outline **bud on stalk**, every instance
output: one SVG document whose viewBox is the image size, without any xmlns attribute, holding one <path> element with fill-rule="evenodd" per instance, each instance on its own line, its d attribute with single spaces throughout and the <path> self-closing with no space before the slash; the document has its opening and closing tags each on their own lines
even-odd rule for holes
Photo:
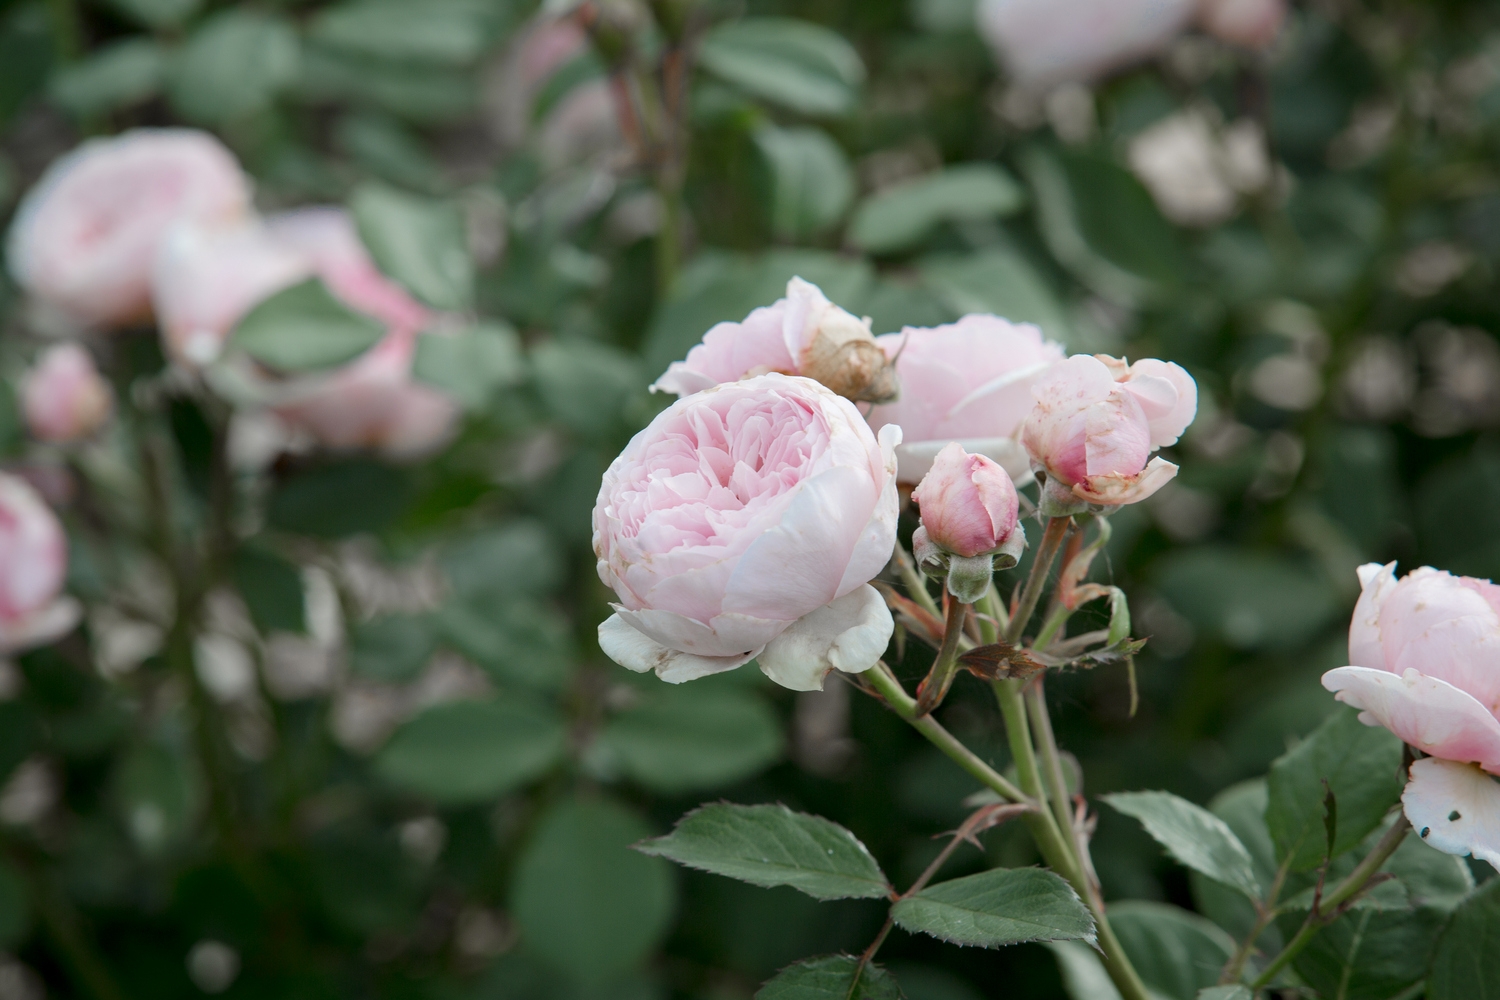
<svg viewBox="0 0 1500 1000">
<path fill-rule="evenodd" d="M 975 603 L 988 589 L 998 556 L 998 569 L 1014 567 L 1027 542 L 1018 517 L 1018 497 L 1012 481 L 1002 467 L 986 456 L 969 454 L 956 441 L 945 446 L 935 458 L 932 467 L 911 495 L 921 510 L 921 524 L 913 537 L 914 557 L 927 575 L 945 580 L 947 591 L 965 605 Z"/>
</svg>

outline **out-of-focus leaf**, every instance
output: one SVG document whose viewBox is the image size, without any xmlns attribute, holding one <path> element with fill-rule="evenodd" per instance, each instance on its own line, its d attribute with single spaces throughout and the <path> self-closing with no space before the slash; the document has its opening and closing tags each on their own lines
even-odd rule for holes
<svg viewBox="0 0 1500 1000">
<path fill-rule="evenodd" d="M 825 131 L 811 126 L 787 128 L 767 124 L 756 131 L 754 141 L 768 169 L 770 194 L 768 204 L 772 232 L 779 237 L 790 240 L 804 239 L 827 230 L 841 220 L 853 199 L 855 188 L 853 172 L 841 148 Z"/>
<path fill-rule="evenodd" d="M 668 858 L 684 865 L 766 887 L 788 885 L 819 899 L 878 898 L 889 894 L 890 886 L 868 850 L 850 831 L 822 817 L 795 812 L 782 805 L 741 805 L 713 802 L 690 812 L 680 819 L 672 833 L 636 845 L 643 853 Z"/>
<path fill-rule="evenodd" d="M 263 364 L 278 371 L 299 372 L 325 369 L 346 363 L 372 347 L 386 332 L 379 321 L 349 308 L 332 295 L 320 279 L 312 278 L 275 294 L 256 305 L 237 325 L 232 336 L 232 343 Z"/>
<path fill-rule="evenodd" d="M 421 124 L 444 124 L 463 118 L 474 110 L 477 88 L 470 72 L 431 64 L 415 64 L 355 55 L 310 42 L 304 45 L 301 92 L 312 100 L 346 100 L 373 106 L 405 120 Z"/>
<path fill-rule="evenodd" d="M 1072 333 L 1064 311 L 1045 281 L 1020 254 L 1012 250 L 992 249 L 980 253 L 964 255 L 932 255 L 922 260 L 921 273 L 925 284 L 954 312 L 960 315 L 972 312 L 993 313 L 1015 322 L 1031 322 L 1039 326 L 1047 338 L 1066 343 Z"/>
<path fill-rule="evenodd" d="M 776 713 L 761 698 L 744 691 L 699 690 L 687 685 L 680 687 L 653 686 L 641 704 L 616 715 L 605 727 L 591 751 L 609 769 L 616 769 L 650 789 L 668 794 L 721 786 L 754 775 L 774 761 L 782 752 L 783 740 Z"/>
<path fill-rule="evenodd" d="M 1492 878 L 1457 910 L 1438 943 L 1428 976 L 1427 995 L 1433 1000 L 1495 1000 L 1500 997 L 1500 879 Z"/>
<path fill-rule="evenodd" d="M 1250 855 L 1258 883 L 1267 886 L 1273 881 L 1277 865 L 1274 845 L 1265 824 L 1267 797 L 1266 781 L 1262 777 L 1228 787 L 1210 802 L 1209 810 L 1232 830 Z M 1250 932 L 1258 920 L 1251 902 L 1242 894 L 1196 872 L 1189 872 L 1189 880 L 1195 908 L 1239 940 Z M 1260 940 L 1269 954 L 1279 950 L 1281 938 L 1278 928 L 1273 923 L 1264 931 Z"/>
<path fill-rule="evenodd" d="M 568 619 L 559 612 L 535 601 L 520 597 L 507 597 L 483 601 L 468 599 L 451 600 L 434 613 L 434 623 L 444 641 L 505 684 L 521 684 L 545 690 L 556 690 L 566 683 L 575 662 L 576 654 Z"/>
<path fill-rule="evenodd" d="M 14 389 L 8 383 L 0 382 L 0 455 L 7 455 L 21 446 L 25 438 L 24 424 L 20 409 L 19 400 Z"/>
<path fill-rule="evenodd" d="M 0 74 L 0 125 L 4 125 L 23 104 L 43 88 L 54 61 L 55 47 L 46 5 L 40 3 L 8 5 L 0 15 L 0 66 L 5 68 Z"/>
<path fill-rule="evenodd" d="M 485 50 L 491 29 L 488 5 L 467 0 L 427 0 L 417 5 L 401 0 L 348 0 L 320 11 L 310 24 L 310 36 L 320 43 L 352 53 L 396 60 L 461 65 L 473 63 Z"/>
<path fill-rule="evenodd" d="M 489 600 L 499 603 L 511 598 L 549 594 L 565 581 L 566 568 L 557 544 L 542 524 L 530 519 L 514 519 L 503 525 L 476 532 L 466 532 L 449 539 L 440 551 L 439 564 L 455 593 L 467 600 Z"/>
<path fill-rule="evenodd" d="M 1215 985 L 1223 967 L 1235 951 L 1235 942 L 1224 931 L 1200 916 L 1167 904 L 1142 901 L 1129 901 L 1108 907 L 1109 920 L 1132 963 L 1148 987 L 1173 1000 L 1194 1000 L 1201 989 Z"/>
<path fill-rule="evenodd" d="M 52 99 L 65 110 L 77 117 L 93 116 L 135 104 L 153 97 L 159 92 L 166 74 L 167 56 L 161 45 L 153 39 L 132 37 L 98 49 L 84 60 L 71 64 L 53 76 L 49 88 Z"/>
<path fill-rule="evenodd" d="M 188 119 L 208 124 L 228 123 L 268 108 L 277 95 L 294 81 L 299 69 L 299 39 L 293 26 L 282 18 L 245 8 L 235 8 L 221 12 L 199 26 L 177 54 L 169 83 L 169 95 L 175 108 Z"/>
<path fill-rule="evenodd" d="M 110 6 L 148 27 L 157 29 L 173 27 L 180 24 L 200 9 L 204 0 L 108 0 Z"/>
<path fill-rule="evenodd" d="M 553 708 L 510 694 L 490 702 L 460 701 L 431 707 L 399 728 L 375 758 L 375 771 L 391 784 L 447 805 L 491 800 L 548 771 L 565 749 L 565 726 Z"/>
<path fill-rule="evenodd" d="M 1421 480 L 1416 491 L 1417 524 L 1425 553 L 1429 553 L 1433 564 L 1452 572 L 1492 579 L 1500 577 L 1500 505 L 1485 502 L 1487 498 L 1500 494 L 1500 455 L 1493 447 L 1481 444 L 1466 455 L 1450 459 L 1436 467 Z"/>
<path fill-rule="evenodd" d="M 425 302 L 440 309 L 463 310 L 472 306 L 474 275 L 463 218 L 456 204 L 413 195 L 373 182 L 358 187 L 349 202 L 362 239 L 380 269 Z"/>
<path fill-rule="evenodd" d="M 383 180 L 421 192 L 434 192 L 442 188 L 441 169 L 422 140 L 392 116 L 374 111 L 363 111 L 349 114 L 341 118 L 335 130 L 335 139 L 341 149 L 347 153 L 361 166 Z"/>
<path fill-rule="evenodd" d="M 1197 994 L 1196 1000 L 1255 1000 L 1248 987 L 1238 984 L 1231 985 L 1210 987 L 1202 990 Z"/>
<path fill-rule="evenodd" d="M 192 769 L 189 758 L 151 742 L 134 747 L 120 762 L 114 778 L 114 793 L 126 827 L 137 846 L 148 856 L 157 856 L 179 843 L 186 836 L 195 817 L 200 799 L 198 776 Z"/>
<path fill-rule="evenodd" d="M 1120 1000 L 1120 996 L 1094 947 L 1079 941 L 1051 941 L 1043 944 L 1052 953 L 1058 964 L 1065 992 L 1070 1000 Z"/>
<path fill-rule="evenodd" d="M 849 239 L 864 252 L 876 254 L 899 252 L 917 245 L 943 221 L 982 218 L 1013 213 L 1025 203 L 1024 192 L 1016 181 L 999 166 L 989 163 L 972 163 L 949 167 L 939 172 L 895 185 L 865 199 L 858 208 L 849 229 Z"/>
<path fill-rule="evenodd" d="M 24 940 L 30 923 L 30 912 L 25 883 L 20 873 L 15 870 L 8 861 L 0 860 L 0 948 L 13 949 Z"/>
<path fill-rule="evenodd" d="M 1399 798 L 1405 781 L 1400 773 L 1401 741 L 1383 728 L 1362 725 L 1355 710 L 1340 708 L 1322 726 L 1273 764 L 1269 774 L 1266 820 L 1280 859 L 1291 857 L 1291 871 L 1306 871 L 1323 861 L 1326 851 L 1323 823 L 1325 794 L 1330 790 L 1337 800 L 1339 821 L 1334 848 L 1335 856 L 1355 846 L 1376 827 Z"/>
<path fill-rule="evenodd" d="M 243 546 L 235 554 L 231 567 L 232 577 L 257 627 L 263 633 L 275 630 L 301 632 L 305 630 L 305 601 L 301 577 L 297 567 L 273 552 L 261 547 Z"/>
<path fill-rule="evenodd" d="M 317 465 L 297 472 L 281 482 L 271 497 L 268 509 L 268 520 L 271 526 L 291 532 L 327 538 L 338 538 L 360 533 L 377 531 L 387 526 L 399 516 L 406 503 L 409 491 L 406 477 L 399 469 L 368 459 L 352 458 Z"/>
<path fill-rule="evenodd" d="M 1294 649 L 1307 641 L 1342 609 L 1337 593 L 1313 570 L 1284 557 L 1247 549 L 1239 550 L 1216 546 L 1204 546 L 1171 552 L 1156 565 L 1158 586 L 1171 605 L 1196 627 L 1238 648 Z"/>
<path fill-rule="evenodd" d="M 437 646 L 437 636 L 432 624 L 425 616 L 392 614 L 355 624 L 350 631 L 349 665 L 354 672 L 373 679 L 390 682 L 403 682 L 417 677 Z"/>
<path fill-rule="evenodd" d="M 891 912 L 897 925 L 910 932 L 921 932 L 955 944 L 994 947 L 1033 941 L 1095 940 L 1095 921 L 1072 888 L 1056 873 L 1033 868 L 991 870 L 933 885 L 896 903 Z"/>
<path fill-rule="evenodd" d="M 755 1000 L 901 1000 L 902 993 L 894 977 L 871 962 L 860 970 L 858 958 L 847 955 L 831 955 L 800 961 L 782 970 L 755 993 Z M 860 981 L 853 980 L 857 971 Z"/>
<path fill-rule="evenodd" d="M 344 829 L 321 837 L 314 843 L 310 859 L 312 888 L 323 907 L 339 926 L 362 935 L 394 930 L 406 924 L 416 916 L 420 886 L 411 860 L 404 855 L 392 836 L 367 829 Z"/>
<path fill-rule="evenodd" d="M 1181 864 L 1242 892 L 1251 898 L 1259 898 L 1261 890 L 1249 852 L 1230 828 L 1211 812 L 1168 792 L 1135 792 L 1106 795 L 1102 799 L 1116 809 L 1141 821 L 1147 832 Z"/>
<path fill-rule="evenodd" d="M 650 832 L 638 815 L 613 802 L 599 799 L 563 801 L 542 817 L 517 864 L 509 900 L 526 946 L 570 978 L 595 987 L 616 977 L 638 964 L 666 932 L 676 898 L 670 865 L 629 849 Z"/>
<path fill-rule="evenodd" d="M 37 720 L 33 706 L 24 702 L 12 700 L 7 702 L 0 702 L 0 783 L 6 781 L 15 767 L 30 754 L 38 734 Z"/>
<path fill-rule="evenodd" d="M 549 340 L 532 350 L 530 360 L 538 391 L 550 412 L 567 427 L 589 438 L 605 438 L 628 429 L 626 422 L 632 400 L 639 400 L 644 384 L 637 358 L 610 345 L 577 341 Z"/>
<path fill-rule="evenodd" d="M 471 411 L 485 410 L 499 390 L 516 384 L 524 375 L 524 363 L 521 355 L 519 338 L 513 329 L 502 324 L 485 322 L 451 335 L 426 334 L 420 335 L 413 367 L 413 378 L 441 389 Z"/>
<path fill-rule="evenodd" d="M 720 25 L 703 36 L 698 61 L 713 74 L 755 96 L 808 115 L 838 115 L 853 110 L 866 72 L 857 52 L 841 35 L 814 23 L 787 18 L 749 18 Z"/>
</svg>

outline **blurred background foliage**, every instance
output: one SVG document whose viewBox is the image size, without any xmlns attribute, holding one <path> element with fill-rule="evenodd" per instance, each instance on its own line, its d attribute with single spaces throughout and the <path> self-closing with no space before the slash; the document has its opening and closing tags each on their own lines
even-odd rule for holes
<svg viewBox="0 0 1500 1000">
<path fill-rule="evenodd" d="M 490 338 L 465 354 L 424 351 L 417 372 L 464 402 L 464 431 L 441 455 L 414 467 L 349 456 L 296 456 L 275 463 L 197 648 L 200 700 L 176 680 L 132 607 L 159 599 L 161 567 L 105 528 L 84 489 L 63 509 L 73 546 L 70 586 L 92 605 L 87 631 L 6 669 L 0 713 L 0 998 L 357 997 L 499 1000 L 736 1000 L 792 959 L 865 945 L 883 918 L 879 903 L 826 903 L 697 874 L 623 849 L 707 798 L 784 802 L 847 824 L 901 884 L 919 872 L 975 787 L 898 720 L 841 684 L 796 696 L 745 670 L 674 689 L 605 662 L 593 636 L 607 609 L 589 545 L 589 514 L 605 464 L 661 404 L 644 387 L 712 325 L 773 301 L 797 273 L 884 332 L 986 310 L 1038 324 L 1070 349 L 1175 359 L 1199 380 L 1201 416 L 1177 451 L 1181 477 L 1148 503 L 1119 511 L 1104 573 L 1129 591 L 1146 646 L 1134 718 L 1120 671 L 1079 672 L 1053 683 L 1061 743 L 1083 762 L 1090 792 L 1162 787 L 1202 802 L 1265 767 L 1334 707 L 1316 678 L 1343 661 L 1357 563 L 1378 559 L 1500 577 L 1500 297 L 1500 9 L 1482 0 L 1321 0 L 1296 5 L 1270 50 L 1248 55 L 1194 32 L 1102 83 L 1033 93 L 1008 84 L 975 30 L 972 0 L 843 0 L 611 3 L 559 15 L 519 0 L 3 0 L 0 4 L 0 215 L 54 158 L 90 135 L 175 122 L 213 129 L 243 158 L 266 210 L 396 189 L 441 200 L 461 223 L 417 247 L 467 253 Z M 912 1000 L 1063 996 L 1055 959 L 1039 946 L 965 953 L 898 933 L 882 952 Z M 1103 809 L 1095 852 L 1106 895 L 1195 905 L 1196 891 L 1130 820 Z M 995 710 L 978 684 L 960 679 L 944 721 L 1004 764 Z M 170 408 L 178 471 L 189 496 L 201 496 L 207 422 L 186 397 Z M 0 285 L 0 374 L 13 378 L 40 343 L 14 286 Z M 0 460 L 18 468 L 62 468 L 25 442 L 10 385 L 0 380 Z M 163 363 L 151 334 L 112 341 L 121 398 Z M 1003 828 L 986 841 L 992 862 L 1030 864 L 1026 838 Z M 1195 160 L 1161 138 L 1185 127 L 1215 151 Z M 914 681 L 931 653 L 910 646 L 900 673 Z M 984 864 L 973 850 L 952 861 L 952 875 Z"/>
</svg>

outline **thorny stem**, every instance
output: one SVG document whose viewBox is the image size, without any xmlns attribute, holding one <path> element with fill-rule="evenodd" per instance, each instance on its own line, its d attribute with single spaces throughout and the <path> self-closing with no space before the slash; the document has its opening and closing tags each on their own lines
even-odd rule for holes
<svg viewBox="0 0 1500 1000">
<path fill-rule="evenodd" d="M 945 620 L 945 629 L 941 647 L 927 677 L 919 688 L 915 711 L 918 716 L 927 716 L 940 705 L 948 692 L 956 672 L 958 664 L 957 659 L 960 641 L 963 636 L 963 625 L 971 606 L 954 599 L 950 595 Z"/>
<path fill-rule="evenodd" d="M 1222 970 L 1219 983 L 1225 985 L 1235 983 L 1241 979 L 1244 967 L 1255 947 L 1256 942 L 1277 914 L 1276 904 L 1290 869 L 1291 857 L 1289 856 L 1278 869 L 1274 880 L 1263 901 L 1256 901 L 1257 919 L 1251 930 L 1236 950 L 1235 954 Z"/>
<path fill-rule="evenodd" d="M 1084 855 L 1074 828 L 1070 797 L 1059 750 L 1046 704 L 1043 676 L 1038 675 L 1024 688 L 1024 696 L 1031 726 L 1039 753 L 1043 777 L 1055 816 L 1062 832 L 1071 839 L 1074 856 L 1082 862 Z"/>
</svg>

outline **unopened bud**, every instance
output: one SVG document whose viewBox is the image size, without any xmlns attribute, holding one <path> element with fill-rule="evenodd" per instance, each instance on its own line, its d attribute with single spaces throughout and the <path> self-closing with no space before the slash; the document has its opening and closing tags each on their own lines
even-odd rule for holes
<svg viewBox="0 0 1500 1000">
<path fill-rule="evenodd" d="M 972 603 L 985 593 L 994 570 L 1014 566 L 1025 546 L 1025 535 L 1018 518 L 1018 499 L 1012 480 L 998 464 L 985 456 L 969 454 L 955 441 L 942 449 L 912 496 L 921 510 L 922 523 L 913 537 L 915 555 L 924 572 L 945 579 L 948 592 L 965 603 Z"/>
<path fill-rule="evenodd" d="M 869 318 L 859 318 L 834 304 L 813 284 L 794 277 L 788 286 L 788 306 L 784 320 L 787 344 L 796 360 L 799 373 L 820 382 L 838 394 L 854 401 L 878 403 L 891 402 L 898 396 L 898 387 L 894 365 L 874 339 Z"/>
<path fill-rule="evenodd" d="M 108 421 L 113 411 L 114 401 L 112 388 L 99 374 L 88 351 L 72 343 L 54 346 L 45 352 L 36 366 L 27 375 L 22 386 L 23 411 L 29 431 L 38 440 L 56 443 L 68 443 L 90 436 Z"/>
</svg>

